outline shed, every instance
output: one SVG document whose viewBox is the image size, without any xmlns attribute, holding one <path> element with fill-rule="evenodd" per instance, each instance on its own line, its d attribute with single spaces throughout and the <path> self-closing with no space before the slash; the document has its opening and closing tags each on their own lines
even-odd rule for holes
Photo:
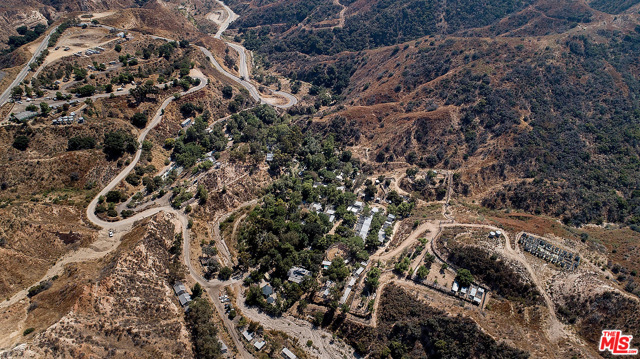
<svg viewBox="0 0 640 359">
<path fill-rule="evenodd" d="M 262 288 L 262 294 L 267 297 L 273 294 L 273 288 L 268 284 L 263 287 Z"/>
<path fill-rule="evenodd" d="M 219 340 L 220 345 L 221 353 L 224 354 L 228 352 L 228 348 L 224 342 L 220 341 Z"/>
</svg>

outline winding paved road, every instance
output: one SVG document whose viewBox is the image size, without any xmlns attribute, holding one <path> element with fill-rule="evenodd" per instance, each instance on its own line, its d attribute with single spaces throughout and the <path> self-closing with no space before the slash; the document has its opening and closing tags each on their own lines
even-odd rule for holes
<svg viewBox="0 0 640 359">
<path fill-rule="evenodd" d="M 48 46 L 49 40 L 51 36 L 58 28 L 57 26 L 50 30 L 36 50 L 31 58 L 26 64 L 23 68 L 18 74 L 14 80 L 0 96 L 0 107 L 4 105 L 9 99 L 11 95 L 11 91 L 14 87 L 18 85 L 25 79 L 27 75 L 30 70 L 30 64 L 37 59 L 37 58 Z"/>
<path fill-rule="evenodd" d="M 121 221 L 115 222 L 104 221 L 96 216 L 95 211 L 97 205 L 100 197 L 105 195 L 116 187 L 136 166 L 140 158 L 143 147 L 139 146 L 134 158 L 129 165 L 116 176 L 89 204 L 86 211 L 87 216 L 90 222 L 102 227 L 112 226 L 114 228 L 119 228 L 130 224 L 141 218 L 144 218 L 147 211 L 143 212 Z M 165 108 L 174 100 L 174 95 L 165 100 L 157 111 L 149 125 L 141 132 L 138 138 L 139 145 L 142 143 L 150 131 L 158 125 L 162 119 L 162 114 Z M 200 79 L 199 85 L 181 93 L 181 95 L 186 95 L 200 90 L 207 86 L 208 80 L 200 73 L 194 75 L 192 71 L 192 77 Z"/>
<path fill-rule="evenodd" d="M 246 57 L 246 49 L 241 45 L 225 41 L 225 43 L 236 51 L 239 56 L 239 70 L 240 78 L 224 70 L 209 51 L 202 47 L 200 48 L 210 60 L 216 69 L 234 81 L 240 84 L 247 89 L 255 100 L 261 103 L 265 103 L 264 99 L 259 94 L 255 86 L 249 82 L 250 76 L 248 69 Z M 215 1 L 222 6 L 228 15 L 227 17 L 220 26 L 213 38 L 221 39 L 222 34 L 226 31 L 230 24 L 240 17 L 223 2 L 219 0 Z M 285 98 L 288 102 L 283 105 L 275 104 L 271 104 L 275 107 L 286 109 L 296 105 L 298 101 L 296 97 L 288 93 L 280 91 L 274 91 L 274 93 Z"/>
</svg>

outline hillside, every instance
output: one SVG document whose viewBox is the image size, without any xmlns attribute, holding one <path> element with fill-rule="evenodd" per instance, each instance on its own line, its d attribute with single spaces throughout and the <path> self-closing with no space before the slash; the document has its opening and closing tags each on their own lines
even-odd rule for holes
<svg viewBox="0 0 640 359">
<path fill-rule="evenodd" d="M 537 1 L 535 3 L 509 2 L 493 7 L 487 6 L 475 21 L 468 21 L 464 14 L 475 13 L 474 6 L 463 6 L 465 10 L 441 16 L 446 26 L 438 28 L 435 23 L 392 14 L 380 17 L 392 22 L 403 18 L 404 23 L 375 22 L 377 17 L 363 15 L 372 10 L 384 15 L 382 1 L 368 7 L 355 2 L 349 6 L 344 29 L 310 31 L 293 29 L 281 32 L 263 16 L 262 31 L 244 31 L 244 43 L 268 58 L 280 72 L 331 90 L 336 102 L 316 102 L 316 109 L 329 105 L 329 122 L 341 117 L 357 121 L 361 138 L 356 147 L 369 148 L 378 163 L 392 162 L 412 154 L 412 163 L 421 167 L 443 167 L 461 171 L 465 196 L 470 196 L 491 208 L 517 208 L 532 213 L 546 213 L 572 224 L 616 222 L 634 225 L 638 222 L 639 199 L 637 177 L 639 110 L 637 77 L 640 73 L 635 60 L 640 40 L 638 13 L 630 6 L 622 16 L 607 15 L 583 3 L 570 1 L 557 2 Z M 378 30 L 384 35 L 369 41 L 350 42 L 349 36 L 364 38 L 356 32 L 348 34 L 350 26 L 373 35 Z M 416 28 L 412 21 L 420 22 L 424 27 L 411 35 L 397 31 Z M 256 5 L 245 10 L 261 9 Z"/>
<path fill-rule="evenodd" d="M 52 287 L 30 298 L 29 314 L 22 323 L 3 323 L 7 329 L 19 324 L 18 330 L 35 327 L 37 333 L 31 335 L 32 342 L 28 345 L 17 347 L 9 356 L 27 355 L 31 357 L 80 357 L 87 355 L 126 357 L 139 357 L 149 355 L 156 357 L 194 357 L 190 347 L 189 334 L 183 312 L 174 294 L 165 271 L 171 264 L 170 248 L 175 228 L 170 218 L 160 214 L 140 225 L 124 238 L 119 250 L 99 263 L 74 265 L 52 283 Z"/>
<path fill-rule="evenodd" d="M 0 267 L 0 357 L 239 358 L 347 358 L 600 358 L 598 339 L 602 329 L 619 329 L 635 338 L 631 345 L 639 348 L 640 159 L 640 0 L 231 0 L 223 2 L 204 0 L 11 0 L 0 6 L 1 86 L 13 86 L 0 100 Z M 59 24 L 48 43 L 37 41 Z"/>
</svg>

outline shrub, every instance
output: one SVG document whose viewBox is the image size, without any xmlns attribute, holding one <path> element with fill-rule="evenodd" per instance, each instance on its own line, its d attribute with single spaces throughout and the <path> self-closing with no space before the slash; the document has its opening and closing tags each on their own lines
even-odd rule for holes
<svg viewBox="0 0 640 359">
<path fill-rule="evenodd" d="M 217 336 L 217 330 L 215 325 L 212 320 L 214 313 L 210 303 L 204 298 L 196 298 L 189 306 L 189 311 L 187 311 L 185 319 L 189 326 L 192 336 L 195 357 L 207 359 L 220 357 L 220 345 Z"/>
<path fill-rule="evenodd" d="M 68 139 L 68 145 L 67 150 L 72 151 L 95 148 L 96 141 L 94 137 L 88 136 L 76 136 Z"/>
<path fill-rule="evenodd" d="M 220 280 L 228 280 L 231 276 L 233 272 L 231 268 L 224 266 L 220 271 L 218 275 Z"/>
<path fill-rule="evenodd" d="M 456 281 L 463 287 L 468 287 L 472 283 L 474 279 L 470 271 L 466 269 L 458 269 L 456 277 Z"/>
<path fill-rule="evenodd" d="M 20 135 L 15 138 L 12 146 L 17 149 L 21 151 L 22 151 L 26 150 L 29 144 L 29 140 L 28 136 Z"/>
<path fill-rule="evenodd" d="M 122 131 L 111 131 L 105 135 L 103 151 L 110 159 L 117 159 L 121 157 L 125 152 L 129 153 L 133 153 L 137 150 L 138 146 L 137 140 L 129 133 Z"/>
<path fill-rule="evenodd" d="M 95 93 L 96 89 L 97 88 L 91 85 L 86 85 L 76 89 L 76 94 L 80 97 L 87 97 L 91 96 Z"/>
<path fill-rule="evenodd" d="M 139 128 L 143 128 L 147 125 L 148 119 L 147 115 L 143 113 L 138 112 L 134 114 L 130 120 L 133 125 Z"/>
<path fill-rule="evenodd" d="M 123 199 L 123 195 L 120 191 L 114 190 L 110 191 L 109 191 L 106 196 L 106 200 L 107 202 L 118 203 Z"/>
<path fill-rule="evenodd" d="M 48 289 L 52 286 L 52 282 L 48 280 L 46 280 L 28 289 L 28 291 L 27 296 L 30 298 Z"/>
<path fill-rule="evenodd" d="M 233 95 L 233 90 L 231 86 L 227 85 L 225 85 L 222 90 L 222 94 L 225 99 L 231 99 Z"/>
</svg>

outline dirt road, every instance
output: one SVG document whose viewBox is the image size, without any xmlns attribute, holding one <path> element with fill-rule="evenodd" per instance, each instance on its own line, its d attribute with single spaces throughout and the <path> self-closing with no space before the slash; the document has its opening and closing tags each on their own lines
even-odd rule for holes
<svg viewBox="0 0 640 359">
<path fill-rule="evenodd" d="M 235 304 L 242 312 L 246 317 L 261 324 L 267 329 L 281 331 L 293 337 L 298 339 L 300 343 L 305 343 L 309 340 L 313 341 L 312 353 L 322 358 L 334 358 L 355 357 L 353 349 L 341 341 L 332 339 L 332 334 L 321 329 L 315 327 L 310 323 L 285 314 L 281 317 L 272 317 L 264 313 L 260 312 L 255 308 L 248 308 L 238 294 Z M 241 289 L 239 284 L 236 284 L 236 293 L 240 293 Z"/>
</svg>

